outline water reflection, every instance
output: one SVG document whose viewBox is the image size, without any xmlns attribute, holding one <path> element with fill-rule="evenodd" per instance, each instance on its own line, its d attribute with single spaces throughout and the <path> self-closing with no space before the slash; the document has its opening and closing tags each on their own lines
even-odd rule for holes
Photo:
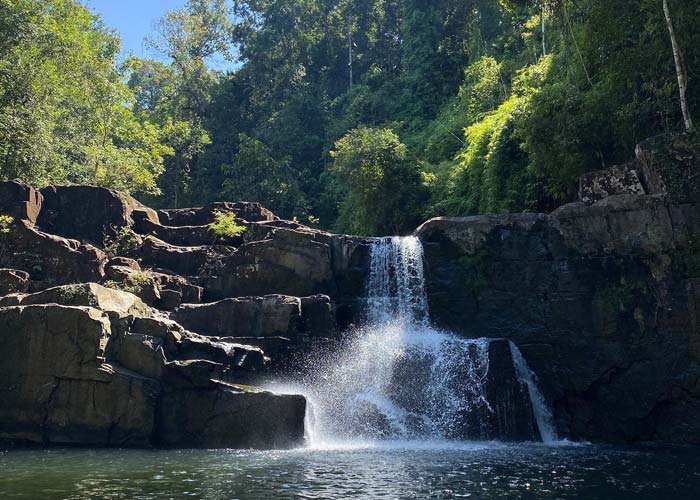
<svg viewBox="0 0 700 500">
<path fill-rule="evenodd" d="M 208 499 L 345 499 L 385 498 L 389 499 L 516 498 L 695 499 L 700 488 L 700 452 L 690 449 L 621 449 L 590 446 L 566 446 L 474 444 L 454 443 L 437 448 L 428 444 L 393 443 L 379 447 L 305 450 L 282 452 L 87 450 L 12 451 L 0 454 L 0 499 L 84 499 L 88 498 L 127 499 L 201 498 Z"/>
</svg>

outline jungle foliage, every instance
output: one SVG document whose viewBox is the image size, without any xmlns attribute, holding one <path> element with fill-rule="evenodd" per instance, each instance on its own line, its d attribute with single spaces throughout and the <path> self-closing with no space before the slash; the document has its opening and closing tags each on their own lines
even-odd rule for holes
<svg viewBox="0 0 700 500">
<path fill-rule="evenodd" d="M 548 210 L 573 199 L 579 174 L 629 160 L 638 141 L 650 136 L 684 128 L 673 55 L 661 0 L 190 0 L 184 8 L 165 15 L 147 42 L 162 55 L 158 60 L 130 57 L 119 61 L 119 37 L 76 0 L 0 0 L 0 178 L 20 177 L 35 184 L 82 182 L 128 190 L 158 206 L 176 207 L 213 201 L 256 200 L 282 216 L 336 230 L 368 234 L 405 233 L 427 216 Z M 690 114 L 700 112 L 700 4 L 695 0 L 667 0 L 687 76 L 687 97 Z M 213 57 L 230 60 L 233 70 L 215 72 L 207 62 Z"/>
</svg>

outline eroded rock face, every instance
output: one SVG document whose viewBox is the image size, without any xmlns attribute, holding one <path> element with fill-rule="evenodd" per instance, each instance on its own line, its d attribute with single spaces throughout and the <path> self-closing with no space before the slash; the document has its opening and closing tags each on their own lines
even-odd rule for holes
<svg viewBox="0 0 700 500">
<path fill-rule="evenodd" d="M 248 222 L 269 221 L 279 220 L 272 212 L 262 207 L 259 203 L 243 202 L 218 202 L 209 204 L 203 207 L 162 210 L 158 211 L 158 213 L 161 223 L 168 226 L 203 226 L 212 222 L 214 218 L 214 213 L 218 211 L 225 212 L 233 212 L 237 218 Z"/>
<path fill-rule="evenodd" d="M 0 365 L 0 439 L 14 443 L 68 444 L 122 446 L 291 447 L 302 443 L 306 402 L 302 396 L 279 396 L 247 385 L 254 373 L 263 369 L 268 360 L 259 348 L 207 338 L 187 331 L 176 323 L 165 318 L 137 316 L 133 307 L 127 309 L 102 296 L 103 290 L 88 288 L 93 291 L 90 302 L 111 311 L 51 303 L 0 308 L 0 352 L 9 354 Z M 34 302 L 65 298 L 57 290 L 31 296 Z"/>
<path fill-rule="evenodd" d="M 191 304 L 182 306 L 171 313 L 171 318 L 188 329 L 217 336 L 240 337 L 255 337 L 278 336 L 291 337 L 295 336 L 301 317 L 301 300 L 296 297 L 277 295 L 258 297 L 232 298 L 212 303 L 195 305 Z"/>
<path fill-rule="evenodd" d="M 111 333 L 109 321 L 104 313 L 93 308 L 52 305 L 35 305 L 23 307 L 0 308 L 0 352 L 13 354 L 2 358 L 0 371 L 0 438 L 14 441 L 47 444 L 68 444 L 138 446 L 146 445 L 150 442 L 159 387 L 157 382 L 119 372 L 104 366 L 99 360 L 104 346 Z"/>
<path fill-rule="evenodd" d="M 199 226 L 167 226 L 156 223 L 146 219 L 141 219 L 135 223 L 134 227 L 137 232 L 150 235 L 176 246 L 202 246 L 218 244 L 221 245 L 238 246 L 243 243 L 244 239 L 243 235 L 230 237 L 218 236 L 212 232 L 208 224 Z M 240 221 L 236 224 L 243 225 Z"/>
<path fill-rule="evenodd" d="M 54 234 L 104 247 L 119 237 L 122 230 L 129 227 L 133 222 L 131 216 L 134 210 L 140 211 L 157 222 L 157 216 L 153 210 L 148 209 L 128 195 L 109 189 L 91 186 L 50 186 L 41 190 L 44 202 L 36 222 L 44 230 Z"/>
<path fill-rule="evenodd" d="M 207 273 L 210 266 L 214 265 L 222 258 L 235 252 L 234 248 L 224 247 L 214 248 L 210 246 L 182 246 L 172 245 L 152 236 L 148 236 L 144 240 L 142 245 L 137 254 L 143 263 L 151 266 L 164 268 L 181 275 L 192 276 Z"/>
<path fill-rule="evenodd" d="M 84 245 L 77 241 L 64 238 L 40 231 L 27 220 L 15 221 L 6 234 L 0 234 L 0 267 L 18 269 L 29 273 L 32 281 L 44 283 L 48 286 L 58 284 L 100 281 L 104 275 L 104 266 L 107 259 L 104 252 L 90 245 Z"/>
<path fill-rule="evenodd" d="M 645 140 L 636 147 L 637 160 L 647 192 L 651 194 L 666 194 L 670 201 L 674 203 L 700 202 L 700 136 L 697 131 L 661 135 Z"/>
<path fill-rule="evenodd" d="M 700 300 L 699 204 L 671 204 L 666 197 L 621 195 L 606 198 L 591 206 L 580 203 L 566 205 L 549 215 L 537 214 L 431 219 L 417 230 L 424 243 L 431 318 L 440 325 L 470 337 L 502 337 L 514 339 L 539 377 L 547 397 L 553 401 L 560 428 L 571 438 L 624 442 L 655 440 L 700 444 L 700 426 L 697 419 L 700 394 L 698 379 L 700 356 L 700 332 L 696 318 Z"/>
<path fill-rule="evenodd" d="M 0 182 L 0 214 L 7 215 L 19 220 L 26 220 L 31 223 L 35 223 L 42 207 L 43 198 L 40 192 L 22 181 L 17 180 L 13 181 Z"/>
<path fill-rule="evenodd" d="M 29 274 L 23 271 L 12 269 L 0 269 L 0 297 L 10 294 L 26 292 L 29 284 Z"/>
<path fill-rule="evenodd" d="M 93 307 L 105 312 L 122 316 L 132 314 L 150 315 L 151 313 L 145 304 L 136 296 L 130 293 L 105 287 L 95 283 L 82 283 L 84 284 L 65 285 L 47 289 L 39 292 L 19 297 L 19 305 L 52 304 L 57 304 L 67 306 L 78 306 Z"/>
</svg>

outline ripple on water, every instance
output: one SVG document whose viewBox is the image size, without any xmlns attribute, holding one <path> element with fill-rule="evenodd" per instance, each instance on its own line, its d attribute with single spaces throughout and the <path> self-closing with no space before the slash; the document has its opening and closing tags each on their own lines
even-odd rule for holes
<svg viewBox="0 0 700 500">
<path fill-rule="evenodd" d="M 0 499 L 76 499 L 95 498 L 118 499 L 219 498 L 248 500 L 264 498 L 289 499 L 400 498 L 404 499 L 443 498 L 517 498 L 696 499 L 700 486 L 700 451 L 682 448 L 621 448 L 586 446 L 505 445 L 501 443 L 398 442 L 360 443 L 321 448 L 268 452 L 217 450 L 140 451 L 134 450 L 22 450 L 0 454 Z"/>
</svg>

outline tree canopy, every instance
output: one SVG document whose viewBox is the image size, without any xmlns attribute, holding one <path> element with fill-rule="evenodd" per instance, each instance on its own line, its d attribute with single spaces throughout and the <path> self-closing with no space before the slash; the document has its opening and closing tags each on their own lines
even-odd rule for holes
<svg viewBox="0 0 700 500">
<path fill-rule="evenodd" d="M 409 232 L 424 217 L 551 209 L 574 198 L 579 174 L 629 160 L 637 142 L 649 136 L 685 128 L 680 96 L 686 97 L 686 115 L 700 112 L 700 3 L 689 0 L 649 0 L 189 0 L 185 7 L 165 15 L 147 42 L 162 55 L 158 60 L 134 58 L 118 61 L 119 38 L 76 0 L 0 0 L 0 178 L 20 177 L 34 183 L 91 183 L 128 190 L 156 205 L 173 207 L 219 200 L 257 200 L 282 216 L 330 229 L 368 234 Z M 234 63 L 234 69 L 223 73 L 209 68 L 210 57 L 224 57 Z M 669 38 L 669 18 L 675 40 Z"/>
</svg>

